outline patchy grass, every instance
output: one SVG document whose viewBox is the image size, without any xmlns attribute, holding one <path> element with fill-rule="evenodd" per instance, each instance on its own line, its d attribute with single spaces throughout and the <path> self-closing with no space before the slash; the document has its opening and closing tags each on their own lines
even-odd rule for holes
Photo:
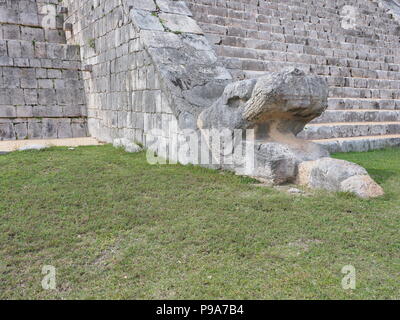
<svg viewBox="0 0 400 320">
<path fill-rule="evenodd" d="M 249 179 L 196 167 L 175 165 L 151 166 L 146 163 L 145 154 L 128 154 L 108 146 L 75 148 L 57 148 L 41 151 L 17 152 L 0 156 L 0 299 L 123 299 L 292 299 L 296 298 L 343 299 L 400 299 L 400 244 L 399 240 L 400 218 L 400 149 L 335 155 L 362 164 L 385 189 L 386 197 L 373 200 L 362 200 L 348 194 L 331 194 L 321 191 L 312 191 L 310 196 L 296 196 L 256 185 Z M 357 289 L 348 291 L 341 288 L 341 268 L 352 264 L 357 270 Z M 53 265 L 57 271 L 57 288 L 46 292 L 41 286 L 43 265 Z"/>
</svg>

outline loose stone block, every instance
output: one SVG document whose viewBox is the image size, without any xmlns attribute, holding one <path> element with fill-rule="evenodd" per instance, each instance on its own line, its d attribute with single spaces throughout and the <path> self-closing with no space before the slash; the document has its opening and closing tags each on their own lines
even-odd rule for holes
<svg viewBox="0 0 400 320">
<path fill-rule="evenodd" d="M 35 151 L 43 150 L 49 148 L 49 147 L 45 145 L 36 144 L 32 144 L 30 145 L 24 146 L 18 149 L 18 151 L 26 151 L 37 150 Z"/>
</svg>

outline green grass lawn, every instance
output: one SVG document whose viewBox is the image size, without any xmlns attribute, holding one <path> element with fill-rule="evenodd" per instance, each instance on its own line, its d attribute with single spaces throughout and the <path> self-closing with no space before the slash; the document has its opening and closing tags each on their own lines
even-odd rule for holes
<svg viewBox="0 0 400 320">
<path fill-rule="evenodd" d="M 17 152 L 0 156 L 0 299 L 7 299 L 209 299 L 365 299 L 400 299 L 400 149 L 361 153 L 340 154 L 336 157 L 356 162 L 366 167 L 373 177 L 387 191 L 384 198 L 363 201 L 349 194 L 331 194 L 321 191 L 311 191 L 305 196 L 292 195 L 272 188 L 258 186 L 250 179 L 197 167 L 176 165 L 152 166 L 147 164 L 145 154 L 129 154 L 108 146 L 75 148 L 55 148 L 42 151 Z M 342 268 L 345 264 L 356 267 L 357 289 L 348 291 L 341 288 Z M 43 290 L 41 285 L 43 265 L 56 266 L 57 290 Z"/>
</svg>

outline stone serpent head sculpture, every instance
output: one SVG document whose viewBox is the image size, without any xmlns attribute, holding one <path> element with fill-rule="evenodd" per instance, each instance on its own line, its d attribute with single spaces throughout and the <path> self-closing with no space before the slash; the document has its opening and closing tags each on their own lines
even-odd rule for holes
<svg viewBox="0 0 400 320">
<path fill-rule="evenodd" d="M 317 188 L 323 188 L 336 191 L 350 191 L 364 197 L 382 195 L 383 191 L 368 175 L 365 169 L 351 163 L 329 158 L 329 153 L 320 145 L 296 137 L 304 128 L 306 124 L 318 117 L 327 109 L 328 87 L 325 80 L 321 77 L 306 75 L 302 70 L 291 68 L 281 72 L 269 74 L 260 78 L 240 81 L 228 84 L 222 95 L 212 106 L 201 113 L 198 118 L 197 125 L 203 135 L 208 135 L 210 130 L 251 130 L 251 137 L 246 134 L 244 144 L 252 146 L 253 155 L 250 160 L 255 162 L 251 172 L 244 172 L 242 166 L 226 166 L 225 169 L 230 169 L 239 174 L 245 174 L 274 184 L 291 183 L 295 182 Z M 217 158 L 221 148 L 216 150 L 213 145 L 209 145 L 211 151 Z M 329 167 L 335 168 L 333 173 Z"/>
</svg>

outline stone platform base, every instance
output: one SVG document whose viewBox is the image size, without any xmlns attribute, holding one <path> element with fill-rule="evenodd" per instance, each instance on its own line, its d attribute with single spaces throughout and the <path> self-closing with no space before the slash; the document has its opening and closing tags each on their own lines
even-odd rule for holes
<svg viewBox="0 0 400 320">
<path fill-rule="evenodd" d="M 23 147 L 31 146 L 33 145 L 37 145 L 49 147 L 56 146 L 72 147 L 85 146 L 89 146 L 102 145 L 103 143 L 94 138 L 90 137 L 86 137 L 82 138 L 78 138 L 56 139 L 49 139 L 27 140 L 1 141 L 0 142 L 0 153 L 5 152 L 10 152 L 15 151 Z"/>
</svg>

